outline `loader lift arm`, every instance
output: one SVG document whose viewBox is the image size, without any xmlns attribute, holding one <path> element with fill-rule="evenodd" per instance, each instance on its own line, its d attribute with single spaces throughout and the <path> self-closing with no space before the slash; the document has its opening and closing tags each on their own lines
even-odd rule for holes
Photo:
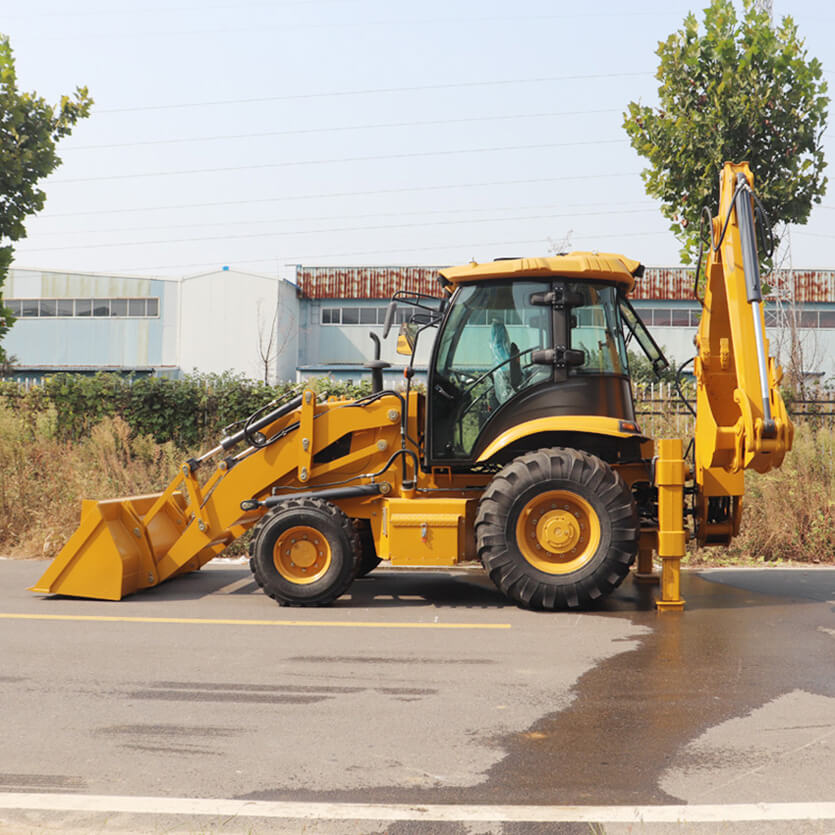
<svg viewBox="0 0 835 835">
<path fill-rule="evenodd" d="M 417 466 L 417 453 L 407 446 L 403 397 L 395 392 L 381 392 L 358 401 L 334 400 L 319 404 L 310 389 L 228 437 L 202 457 L 185 462 L 163 493 L 101 501 L 85 500 L 79 527 L 31 591 L 114 600 L 201 567 L 254 525 L 275 502 L 296 495 L 327 495 L 327 490 L 345 484 L 353 485 L 352 499 L 366 506 L 405 482 Z M 205 462 L 245 441 L 250 446 L 218 462 L 202 484 L 197 475 Z M 375 466 L 384 452 L 387 460 L 383 467 Z"/>
</svg>

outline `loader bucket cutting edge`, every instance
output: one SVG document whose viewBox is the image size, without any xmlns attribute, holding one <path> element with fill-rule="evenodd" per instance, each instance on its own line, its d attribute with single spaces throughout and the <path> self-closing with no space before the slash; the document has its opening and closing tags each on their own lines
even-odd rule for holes
<svg viewBox="0 0 835 835">
<path fill-rule="evenodd" d="M 83 501 L 80 524 L 37 583 L 29 590 L 37 593 L 62 595 L 109 600 L 117 600 L 136 591 L 153 586 L 184 569 L 179 566 L 161 576 L 157 563 L 182 531 L 176 528 L 175 518 L 181 516 L 180 497 L 175 494 L 166 503 L 166 512 L 155 514 L 152 524 L 145 529 L 141 517 L 162 494 L 101 501 L 87 500 Z"/>
</svg>

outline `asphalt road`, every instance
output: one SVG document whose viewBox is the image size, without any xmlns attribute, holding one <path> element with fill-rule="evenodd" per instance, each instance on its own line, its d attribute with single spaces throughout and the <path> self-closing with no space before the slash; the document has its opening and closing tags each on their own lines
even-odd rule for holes
<svg viewBox="0 0 835 835">
<path fill-rule="evenodd" d="M 282 609 L 257 590 L 244 564 L 219 563 L 117 603 L 45 597 L 25 591 L 46 567 L 44 562 L 0 560 L 0 832 L 34 831 L 507 833 L 562 832 L 835 832 L 835 569 L 719 570 L 684 574 L 685 613 L 655 613 L 652 590 L 627 582 L 595 611 L 565 614 L 531 613 L 509 606 L 480 572 L 375 571 L 329 609 Z"/>
</svg>

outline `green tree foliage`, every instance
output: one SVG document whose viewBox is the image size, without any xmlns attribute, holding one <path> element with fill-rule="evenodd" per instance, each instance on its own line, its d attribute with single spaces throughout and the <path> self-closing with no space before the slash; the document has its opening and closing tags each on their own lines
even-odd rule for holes
<svg viewBox="0 0 835 835">
<path fill-rule="evenodd" d="M 643 353 L 628 351 L 628 358 L 629 371 L 633 384 L 640 384 L 645 385 L 659 382 L 674 383 L 676 379 L 676 371 L 674 367 L 669 367 L 663 370 L 658 375 L 654 370 L 652 364 Z M 666 355 L 666 348 L 664 352 Z"/>
<path fill-rule="evenodd" d="M 689 264 L 698 246 L 699 214 L 705 204 L 714 211 L 718 203 L 719 173 L 724 161 L 748 161 L 755 178 L 755 188 L 769 214 L 772 229 L 786 223 L 804 223 L 826 189 L 825 164 L 821 137 L 826 123 L 829 100 L 820 62 L 809 58 L 792 19 L 786 16 L 777 28 L 772 28 L 767 14 L 755 11 L 752 0 L 744 0 L 742 20 L 738 18 L 731 0 L 713 0 L 705 10 L 703 32 L 692 12 L 685 18 L 683 27 L 658 46 L 659 107 L 654 108 L 631 102 L 624 116 L 624 126 L 636 151 L 652 165 L 642 173 L 647 194 L 662 201 L 662 212 L 671 222 L 670 228 L 683 244 L 682 259 Z"/>
<path fill-rule="evenodd" d="M 62 96 L 59 103 L 53 107 L 35 93 L 21 92 L 18 88 L 13 53 L 7 36 L 0 34 L 0 342 L 14 321 L 10 310 L 2 305 L 2 288 L 13 257 L 12 243 L 26 237 L 24 221 L 30 215 L 43 209 L 46 194 L 38 187 L 38 182 L 53 172 L 62 163 L 56 152 L 56 142 L 69 134 L 77 121 L 88 116 L 92 103 L 86 87 L 77 88 L 73 97 Z M 0 343 L 0 366 L 4 365 L 7 359 Z"/>
</svg>

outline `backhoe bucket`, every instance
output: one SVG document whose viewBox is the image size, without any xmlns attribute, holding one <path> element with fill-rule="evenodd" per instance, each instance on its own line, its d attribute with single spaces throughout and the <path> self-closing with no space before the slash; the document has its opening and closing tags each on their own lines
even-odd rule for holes
<svg viewBox="0 0 835 835">
<path fill-rule="evenodd" d="M 214 550 L 201 560 L 199 554 L 181 566 L 164 558 L 175 541 L 182 535 L 185 522 L 183 514 L 185 503 L 180 493 L 169 493 L 101 501 L 85 500 L 82 505 L 81 521 L 78 528 L 31 591 L 46 594 L 56 594 L 110 600 L 118 600 L 127 595 L 154 585 L 177 574 L 198 568 L 214 555 Z M 157 508 L 145 526 L 142 519 L 152 507 Z"/>
</svg>

